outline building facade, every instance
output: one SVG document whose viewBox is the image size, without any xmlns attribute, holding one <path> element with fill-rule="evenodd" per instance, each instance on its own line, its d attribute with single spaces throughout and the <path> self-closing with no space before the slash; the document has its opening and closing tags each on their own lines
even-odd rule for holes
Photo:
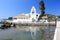
<svg viewBox="0 0 60 40">
<path fill-rule="evenodd" d="M 20 23 L 26 22 L 24 23 L 31 22 L 36 22 L 38 19 L 39 15 L 40 14 L 36 13 L 36 10 L 34 6 L 31 8 L 31 9 L 30 13 L 25 14 L 25 13 L 20 14 L 14 17 L 13 18 L 13 22 L 22 22 Z"/>
<path fill-rule="evenodd" d="M 36 10 L 34 6 L 31 8 L 31 9 L 30 13 L 22 13 L 16 16 L 14 16 L 12 21 L 7 20 L 9 21 L 7 22 L 19 23 L 26 23 L 37 22 L 40 14 L 36 13 Z M 47 16 L 43 16 L 41 20 L 39 21 L 42 22 L 47 22 L 47 20 L 44 20 L 48 17 Z"/>
</svg>

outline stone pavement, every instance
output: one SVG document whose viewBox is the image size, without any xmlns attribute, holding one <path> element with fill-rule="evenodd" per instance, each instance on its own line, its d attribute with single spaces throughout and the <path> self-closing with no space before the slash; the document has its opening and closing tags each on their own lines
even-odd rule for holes
<svg viewBox="0 0 60 40">
<path fill-rule="evenodd" d="M 57 21 L 56 29 L 55 30 L 54 39 L 52 40 L 60 40 L 60 21 Z"/>
</svg>

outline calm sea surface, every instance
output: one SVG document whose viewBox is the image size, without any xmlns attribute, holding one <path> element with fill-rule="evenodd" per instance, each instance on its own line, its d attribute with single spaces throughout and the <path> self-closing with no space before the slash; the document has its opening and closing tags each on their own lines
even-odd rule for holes
<svg viewBox="0 0 60 40">
<path fill-rule="evenodd" d="M 15 28 L 11 27 L 13 28 L 3 29 L 5 30 L 1 29 L 0 30 L 0 40 L 39 40 L 43 39 L 47 40 L 51 39 L 49 40 L 53 40 L 53 39 L 55 28 L 54 26 L 51 26 L 49 30 L 49 27 L 43 26 L 45 27 L 41 26 L 43 27 L 38 26 L 40 27 L 36 26 L 18 26 Z"/>
</svg>

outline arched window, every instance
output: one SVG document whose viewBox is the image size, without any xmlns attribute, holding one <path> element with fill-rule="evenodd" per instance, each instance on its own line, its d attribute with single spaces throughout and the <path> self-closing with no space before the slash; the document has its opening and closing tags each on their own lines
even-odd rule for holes
<svg viewBox="0 0 60 40">
<path fill-rule="evenodd" d="M 36 12 L 33 10 L 32 13 L 33 14 Z"/>
</svg>

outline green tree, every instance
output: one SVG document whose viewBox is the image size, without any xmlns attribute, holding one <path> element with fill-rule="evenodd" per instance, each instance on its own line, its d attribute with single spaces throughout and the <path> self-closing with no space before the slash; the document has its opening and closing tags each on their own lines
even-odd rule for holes
<svg viewBox="0 0 60 40">
<path fill-rule="evenodd" d="M 44 17 L 45 11 L 44 2 L 45 1 L 41 0 L 39 4 L 40 6 L 41 14 L 38 19 L 38 22 L 40 20 L 43 15 Z"/>
<path fill-rule="evenodd" d="M 14 18 L 10 17 L 9 16 L 8 20 L 12 20 Z"/>
<path fill-rule="evenodd" d="M 60 18 L 60 16 L 57 17 Z"/>
</svg>

